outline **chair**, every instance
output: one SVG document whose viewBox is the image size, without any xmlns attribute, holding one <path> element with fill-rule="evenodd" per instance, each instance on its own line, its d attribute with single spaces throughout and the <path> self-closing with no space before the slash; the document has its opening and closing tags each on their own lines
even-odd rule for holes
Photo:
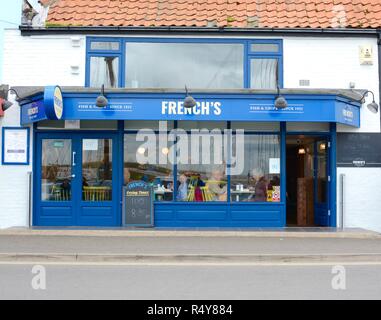
<svg viewBox="0 0 381 320">
<path fill-rule="evenodd" d="M 211 192 L 209 191 L 208 187 L 204 186 L 205 187 L 200 187 L 201 191 L 202 191 L 203 201 L 213 201 L 213 196 Z"/>
</svg>

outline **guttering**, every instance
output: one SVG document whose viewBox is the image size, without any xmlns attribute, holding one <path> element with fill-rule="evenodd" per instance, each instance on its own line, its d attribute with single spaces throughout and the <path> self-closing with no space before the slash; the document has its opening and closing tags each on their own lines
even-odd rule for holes
<svg viewBox="0 0 381 320">
<path fill-rule="evenodd" d="M 362 36 L 366 35 L 375 37 L 379 34 L 377 29 L 359 29 L 353 28 L 323 29 L 301 28 L 251 28 L 211 27 L 119 27 L 117 26 L 113 27 L 91 26 L 93 27 L 67 26 L 49 27 L 39 28 L 28 26 L 19 26 L 21 34 L 25 36 L 51 34 L 106 34 L 117 35 L 140 34 L 157 34 L 161 35 L 174 34 L 181 34 L 192 35 L 196 34 L 217 35 L 221 34 L 226 35 L 248 35 L 252 36 L 259 35 L 281 35 L 304 36 Z"/>
</svg>

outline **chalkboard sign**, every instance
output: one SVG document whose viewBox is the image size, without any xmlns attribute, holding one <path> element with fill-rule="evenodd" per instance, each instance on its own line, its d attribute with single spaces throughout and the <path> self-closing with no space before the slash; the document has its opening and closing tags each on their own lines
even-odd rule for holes
<svg viewBox="0 0 381 320">
<path fill-rule="evenodd" d="M 337 133 L 337 167 L 381 167 L 381 133 Z"/>
<path fill-rule="evenodd" d="M 130 183 L 125 187 L 123 189 L 124 196 L 123 223 L 126 226 L 144 226 L 149 227 L 154 225 L 153 212 L 153 190 L 150 185 L 143 181 L 135 181 Z"/>
</svg>

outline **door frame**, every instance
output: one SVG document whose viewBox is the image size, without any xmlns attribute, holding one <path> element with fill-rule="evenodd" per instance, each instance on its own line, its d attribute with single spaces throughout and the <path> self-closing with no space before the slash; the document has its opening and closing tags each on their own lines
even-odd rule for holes
<svg viewBox="0 0 381 320">
<path fill-rule="evenodd" d="M 42 203 L 41 198 L 41 182 L 39 178 L 41 177 L 41 168 L 38 160 L 41 159 L 42 146 L 41 143 L 43 139 L 71 139 L 72 143 L 72 152 L 77 149 L 77 157 L 76 162 L 80 164 L 72 170 L 72 174 L 82 178 L 82 139 L 112 139 L 113 143 L 112 154 L 113 171 L 112 194 L 112 204 L 114 212 L 115 222 L 111 227 L 118 227 L 122 225 L 121 204 L 122 191 L 120 187 L 122 180 L 120 173 L 122 164 L 121 148 L 120 135 L 117 130 L 109 131 L 101 130 L 91 131 L 87 130 L 82 131 L 66 130 L 35 130 L 34 133 L 33 178 L 33 209 L 31 226 L 42 226 L 36 223 L 39 209 Z M 72 203 L 73 207 L 78 207 L 84 204 L 90 205 L 82 200 L 82 196 L 78 196 L 76 200 L 72 198 Z M 81 215 L 73 216 L 74 226 L 82 226 L 78 222 Z M 89 206 L 96 206 L 95 202 Z M 78 186 L 81 185 L 81 182 L 77 182 Z M 61 206 L 58 203 L 53 205 Z"/>
<path fill-rule="evenodd" d="M 330 181 L 328 185 L 328 193 L 327 197 L 329 214 L 328 219 L 329 223 L 328 224 L 329 227 L 337 227 L 337 196 L 336 192 L 337 184 L 336 161 L 336 123 L 330 123 L 330 131 L 313 131 L 309 132 L 301 131 L 296 131 L 286 132 L 286 138 L 285 144 L 287 144 L 287 136 L 299 136 L 297 135 L 312 136 L 326 138 L 330 145 L 328 149 L 327 159 L 328 165 L 328 173 L 330 177 Z M 285 172 L 282 178 L 283 178 L 285 182 L 287 177 Z M 287 218 L 287 201 L 285 207 Z"/>
</svg>

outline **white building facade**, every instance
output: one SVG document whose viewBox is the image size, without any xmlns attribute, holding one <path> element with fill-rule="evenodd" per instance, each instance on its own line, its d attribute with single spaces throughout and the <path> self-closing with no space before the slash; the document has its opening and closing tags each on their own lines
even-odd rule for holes
<svg viewBox="0 0 381 320">
<path fill-rule="evenodd" d="M 131 32 L 124 34 L 105 32 L 87 34 L 83 31 L 47 32 L 7 29 L 4 38 L 3 82 L 18 91 L 22 87 L 43 87 L 57 85 L 62 86 L 64 94 L 71 91 L 65 87 L 89 87 L 89 60 L 92 54 L 89 50 L 89 39 L 112 42 L 112 40 L 131 39 L 133 43 L 168 40 L 187 43 L 190 39 L 194 42 L 237 41 L 281 41 L 281 70 L 282 86 L 286 96 L 294 89 L 301 95 L 320 91 L 325 95 L 333 90 L 353 91 L 353 96 L 361 97 L 362 90 L 372 91 L 376 103 L 380 101 L 379 35 L 375 31 L 331 32 L 308 32 L 297 34 L 290 32 L 272 34 L 268 32 L 243 32 L 237 35 L 229 32 L 216 35 L 212 32 L 207 35 L 195 33 L 191 35 L 176 33 L 159 34 L 152 32 L 141 35 Z M 328 208 L 328 215 L 334 215 L 335 220 L 327 225 L 361 228 L 381 231 L 381 163 L 369 163 L 360 148 L 353 163 L 343 161 L 339 152 L 340 144 L 349 142 L 340 135 L 351 134 L 380 136 L 380 110 L 376 115 L 365 106 L 372 101 L 372 94 L 368 94 L 360 110 L 360 127 L 337 123 L 334 130 L 335 149 L 329 165 L 334 167 L 336 177 L 331 177 L 327 171 L 325 189 L 333 181 L 330 200 L 335 212 Z M 41 187 L 36 187 L 40 178 L 35 176 L 38 165 L 36 133 L 38 124 L 33 123 L 22 126 L 29 127 L 29 165 L 0 165 L 0 228 L 35 226 L 37 210 L 35 198 Z M 229 211 L 230 216 L 236 213 L 235 224 L 218 224 L 221 218 L 205 220 L 196 218 L 197 214 L 191 219 L 189 211 L 183 220 L 179 218 L 184 211 L 172 209 L 172 203 L 163 208 L 157 206 L 158 226 L 211 226 L 244 226 L 247 221 L 253 221 L 246 215 L 265 215 L 268 209 L 258 208 L 252 210 L 245 204 L 244 213 Z M 293 152 L 292 146 L 309 151 L 308 146 L 320 141 L 319 131 L 324 135 L 332 130 L 332 121 L 308 121 L 284 121 L 286 147 L 280 147 L 282 153 Z M 288 180 L 282 183 L 283 206 L 280 225 L 261 224 L 265 219 L 259 219 L 247 226 L 271 226 L 280 227 L 298 225 L 296 217 L 290 224 L 287 220 L 288 211 L 304 210 L 288 207 L 286 201 L 292 201 L 299 209 L 301 200 L 295 196 L 293 201 L 290 193 L 302 192 Z M 20 108 L 16 102 L 14 106 L 6 111 L 0 121 L 1 128 L 20 127 Z M 309 168 L 308 161 L 294 158 L 294 168 L 299 167 L 303 161 L 304 173 L 298 178 L 308 178 L 308 170 L 316 171 L 317 167 Z M 289 175 L 297 174 L 287 168 L 288 157 L 284 153 L 282 163 L 282 180 L 289 179 Z M 114 225 L 121 226 L 123 209 L 118 200 L 116 212 L 118 216 Z M 228 198 L 235 199 L 237 188 L 231 179 Z M 365 65 L 361 51 L 370 49 L 372 53 Z M 209 204 L 203 203 L 205 212 L 217 212 L 216 206 L 209 209 Z M 24 104 L 28 103 L 25 99 L 35 97 L 29 93 L 22 98 Z M 16 98 L 10 91 L 8 99 L 12 101 Z M 164 218 L 165 212 L 177 218 Z M 274 122 L 275 131 L 279 131 L 279 123 Z M 119 63 L 124 63 L 126 56 L 121 56 Z M 179 183 L 175 177 L 172 181 L 178 187 Z M 271 121 L 263 121 L 271 126 Z M 288 141 L 288 133 L 293 133 Z M 181 88 L 176 94 L 185 91 Z M 100 86 L 94 86 L 100 92 Z M 174 220 L 182 222 L 177 225 Z M 327 146 L 332 147 L 329 140 Z"/>
</svg>

